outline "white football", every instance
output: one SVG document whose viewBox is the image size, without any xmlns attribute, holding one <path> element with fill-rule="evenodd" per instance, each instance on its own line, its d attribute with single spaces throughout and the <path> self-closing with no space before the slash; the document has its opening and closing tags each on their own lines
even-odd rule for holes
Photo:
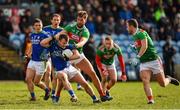
<svg viewBox="0 0 180 110">
<path fill-rule="evenodd" d="M 63 56 L 67 56 L 68 58 L 72 56 L 73 54 L 73 52 L 69 49 L 65 49 L 62 53 Z"/>
</svg>

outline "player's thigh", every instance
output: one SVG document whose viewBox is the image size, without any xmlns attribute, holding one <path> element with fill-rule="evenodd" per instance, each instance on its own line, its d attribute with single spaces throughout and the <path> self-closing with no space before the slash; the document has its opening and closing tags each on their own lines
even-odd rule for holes
<svg viewBox="0 0 180 110">
<path fill-rule="evenodd" d="M 150 70 L 144 70 L 140 71 L 140 76 L 142 81 L 145 82 L 150 82 L 152 71 Z"/>
<path fill-rule="evenodd" d="M 49 62 L 47 62 L 46 74 L 49 75 L 51 74 L 51 63 Z"/>
<path fill-rule="evenodd" d="M 95 72 L 91 64 L 88 60 L 89 59 L 85 58 L 82 60 L 77 64 L 76 65 L 79 69 L 80 67 L 80 71 L 81 70 L 85 73 L 89 75 L 94 72 L 95 74 Z"/>
<path fill-rule="evenodd" d="M 32 68 L 27 68 L 26 73 L 26 81 L 30 80 L 34 80 L 33 79 L 35 75 L 35 70 L 31 69 Z"/>
<path fill-rule="evenodd" d="M 157 73 L 155 76 L 157 81 L 160 85 L 164 83 L 165 81 L 165 77 L 164 72 L 160 72 L 162 73 Z"/>
<path fill-rule="evenodd" d="M 87 85 L 87 82 L 84 78 L 79 72 L 78 74 L 77 74 L 72 78 L 69 80 L 71 81 L 79 83 L 81 85 Z"/>
<path fill-rule="evenodd" d="M 42 74 L 35 74 L 34 81 L 35 84 L 38 84 L 41 80 L 43 76 Z"/>
<path fill-rule="evenodd" d="M 117 80 L 117 74 L 115 69 L 108 69 L 108 73 L 109 73 L 110 80 L 112 80 L 116 82 Z"/>
</svg>

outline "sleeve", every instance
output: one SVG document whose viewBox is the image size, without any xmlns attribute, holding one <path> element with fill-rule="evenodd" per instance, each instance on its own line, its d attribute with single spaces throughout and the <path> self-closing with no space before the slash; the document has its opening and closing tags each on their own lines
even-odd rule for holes
<svg viewBox="0 0 180 110">
<path fill-rule="evenodd" d="M 125 63 L 122 55 L 119 55 L 118 58 L 122 72 L 124 75 L 125 71 Z"/>
<path fill-rule="evenodd" d="M 101 59 L 103 54 L 99 49 L 96 51 L 96 55 L 95 60 L 98 67 L 99 68 L 102 70 L 103 69 L 102 66 Z"/>
<path fill-rule="evenodd" d="M 82 33 L 82 37 L 89 39 L 90 34 L 88 30 L 87 29 Z"/>
<path fill-rule="evenodd" d="M 138 36 L 138 39 L 142 40 L 147 38 L 147 36 L 145 32 L 145 31 L 141 32 L 140 32 Z"/>
<path fill-rule="evenodd" d="M 125 64 L 122 53 L 121 49 L 118 45 L 114 43 L 115 51 L 118 57 L 118 58 L 123 75 L 125 72 Z"/>
<path fill-rule="evenodd" d="M 64 27 L 64 29 L 65 31 L 70 32 L 72 27 L 72 25 L 70 24 Z"/>
</svg>

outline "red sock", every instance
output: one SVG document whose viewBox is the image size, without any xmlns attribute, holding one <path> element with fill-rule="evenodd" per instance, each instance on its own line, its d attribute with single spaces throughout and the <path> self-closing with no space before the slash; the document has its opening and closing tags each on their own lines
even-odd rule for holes
<svg viewBox="0 0 180 110">
<path fill-rule="evenodd" d="M 148 98 L 147 96 L 148 100 L 153 100 L 153 96 L 148 96 Z"/>
</svg>

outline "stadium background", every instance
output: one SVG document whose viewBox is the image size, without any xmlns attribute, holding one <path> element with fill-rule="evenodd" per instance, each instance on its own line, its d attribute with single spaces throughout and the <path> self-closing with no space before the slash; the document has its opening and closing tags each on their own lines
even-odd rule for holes
<svg viewBox="0 0 180 110">
<path fill-rule="evenodd" d="M 49 20 L 52 13 L 58 13 L 62 15 L 62 21 L 61 25 L 62 27 L 71 22 L 75 20 L 76 14 L 78 10 L 86 10 L 89 15 L 86 25 L 89 30 L 91 34 L 90 39 L 86 45 L 84 51 L 87 56 L 94 65 L 94 55 L 95 49 L 107 34 L 111 34 L 115 42 L 121 47 L 126 64 L 127 73 L 129 80 L 139 80 L 138 72 L 138 68 L 128 64 L 129 59 L 137 55 L 129 48 L 129 44 L 133 42 L 130 35 L 128 35 L 125 25 L 125 20 L 132 18 L 136 18 L 140 24 L 140 27 L 144 29 L 149 33 L 152 38 L 157 49 L 158 54 L 163 58 L 163 47 L 167 41 L 170 41 L 172 46 L 175 48 L 176 52 L 173 58 L 175 65 L 176 77 L 180 79 L 180 69 L 179 71 L 180 63 L 180 7 L 180 0 L 0 0 L 0 80 L 22 80 L 24 76 L 23 70 L 24 68 L 23 57 L 26 45 L 29 35 L 32 30 L 32 25 L 33 19 L 37 17 L 42 19 L 44 26 L 51 24 Z M 121 72 L 119 66 L 116 66 L 119 76 Z M 117 61 L 115 65 L 119 65 Z"/>
</svg>

